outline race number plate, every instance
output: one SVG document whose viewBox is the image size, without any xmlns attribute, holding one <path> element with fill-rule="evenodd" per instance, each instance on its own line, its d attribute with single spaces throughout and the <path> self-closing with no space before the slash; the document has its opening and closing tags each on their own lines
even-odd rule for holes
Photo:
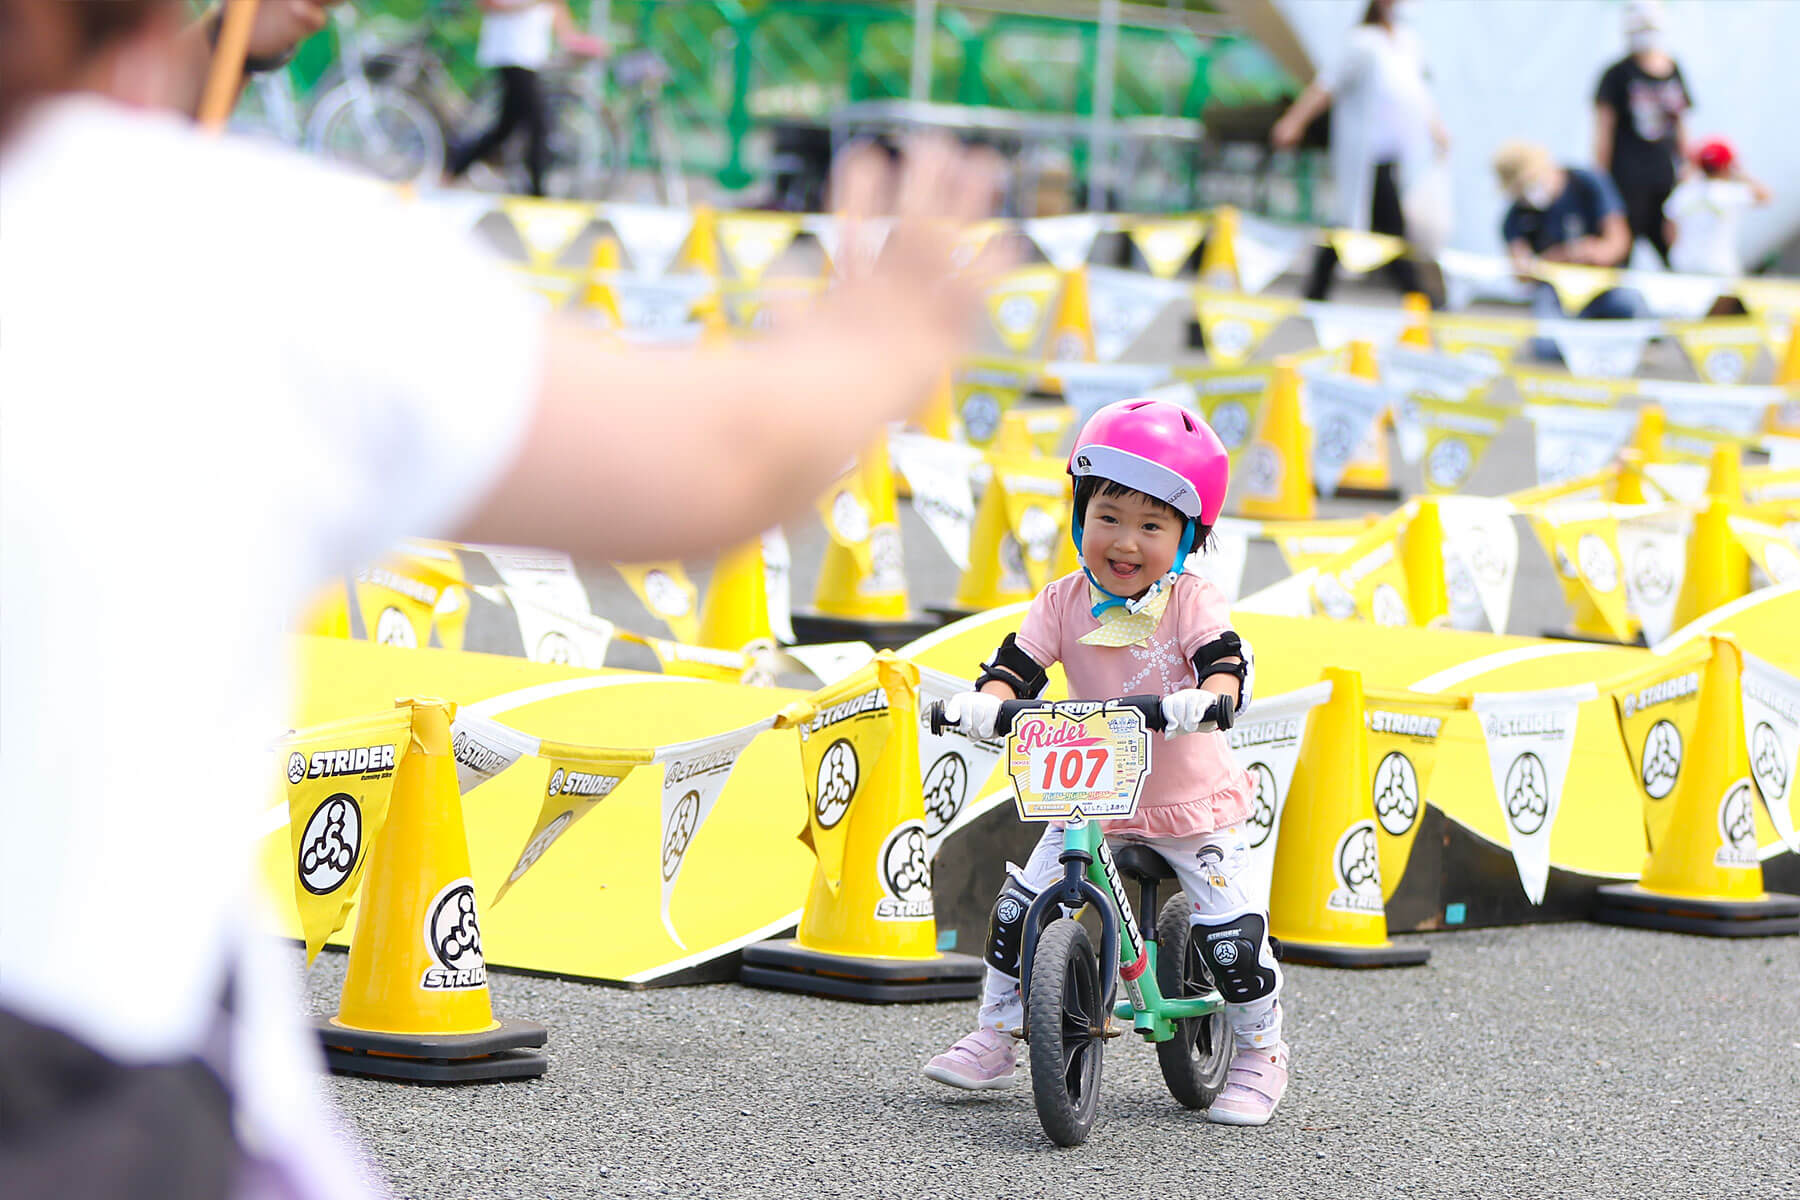
<svg viewBox="0 0 1800 1200">
<path fill-rule="evenodd" d="M 1061 821 L 1127 817 L 1135 813 L 1144 779 L 1149 773 L 1151 744 L 1140 713 L 1134 708 L 1062 703 L 1029 710 L 1015 719 L 1007 744 L 1007 761 L 1019 816 L 1023 821 Z"/>
</svg>

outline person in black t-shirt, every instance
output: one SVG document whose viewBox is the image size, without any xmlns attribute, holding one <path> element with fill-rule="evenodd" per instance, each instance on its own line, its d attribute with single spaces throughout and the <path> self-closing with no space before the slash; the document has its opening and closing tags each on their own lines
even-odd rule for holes
<svg viewBox="0 0 1800 1200">
<path fill-rule="evenodd" d="M 1596 134 L 1595 159 L 1598 166 L 1611 174 L 1624 203 L 1632 236 L 1646 238 L 1667 266 L 1671 241 L 1663 213 L 1663 205 L 1676 184 L 1676 164 L 1684 158 L 1683 116 L 1693 103 L 1678 65 L 1663 47 L 1660 6 L 1648 0 L 1637 0 L 1626 7 L 1625 28 L 1631 53 L 1608 68 L 1600 80 L 1595 97 Z"/>
</svg>

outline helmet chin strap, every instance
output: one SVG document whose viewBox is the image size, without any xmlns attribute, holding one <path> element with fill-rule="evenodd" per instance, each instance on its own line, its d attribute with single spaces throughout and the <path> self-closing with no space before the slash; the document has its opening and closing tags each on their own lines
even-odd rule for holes
<svg viewBox="0 0 1800 1200">
<path fill-rule="evenodd" d="M 1105 598 L 1091 607 L 1091 614 L 1097 618 L 1108 609 L 1115 607 L 1124 608 L 1128 613 L 1135 614 L 1154 601 L 1160 593 L 1180 576 L 1193 550 L 1197 536 L 1197 522 L 1191 519 L 1186 522 L 1172 567 L 1136 600 L 1120 596 L 1105 589 L 1084 562 L 1081 569 L 1093 588 Z M 1083 533 L 1080 522 L 1072 522 L 1071 533 L 1079 557 L 1083 552 Z"/>
</svg>

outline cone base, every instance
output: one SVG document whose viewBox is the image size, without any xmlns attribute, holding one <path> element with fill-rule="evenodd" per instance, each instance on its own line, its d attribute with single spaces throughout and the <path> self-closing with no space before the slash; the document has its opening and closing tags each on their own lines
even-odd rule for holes
<svg viewBox="0 0 1800 1200">
<path fill-rule="evenodd" d="M 1330 495 L 1335 498 L 1346 499 L 1378 500 L 1388 502 L 1399 501 L 1402 497 L 1401 491 L 1392 484 L 1365 484 L 1341 481 Z"/>
<path fill-rule="evenodd" d="M 1668 895 L 1647 890 L 1635 883 L 1601 886 L 1596 892 L 1592 921 L 1600 923 L 1717 937 L 1783 936 L 1800 934 L 1800 896 L 1772 892 L 1755 901 L 1708 900 Z"/>
<path fill-rule="evenodd" d="M 946 952 L 929 959 L 897 959 L 839 955 L 805 948 L 790 938 L 745 947 L 739 981 L 746 985 L 870 1003 L 892 1003 L 975 998 L 980 994 L 986 966 L 979 958 Z"/>
<path fill-rule="evenodd" d="M 1368 945 L 1306 942 L 1282 938 L 1280 959 L 1287 963 L 1355 969 L 1425 965 L 1431 955 L 1428 946 L 1404 946 L 1391 942 Z"/>
<path fill-rule="evenodd" d="M 815 612 L 808 613 L 796 612 L 792 615 L 792 623 L 798 643 L 802 645 L 848 641 L 863 641 L 878 649 L 892 649 L 900 647 L 941 627 L 944 621 L 925 618 L 864 619 L 841 617 Z"/>
<path fill-rule="evenodd" d="M 406 1034 L 350 1028 L 330 1018 L 315 1018 L 315 1030 L 321 1042 L 328 1066 L 334 1073 L 426 1083 L 445 1083 L 542 1077 L 548 1062 L 535 1048 L 546 1044 L 546 1027 L 529 1021 L 506 1021 L 493 1030 L 467 1034 Z"/>
<path fill-rule="evenodd" d="M 1641 631 L 1631 640 L 1625 641 L 1603 634 L 1566 629 L 1542 629 L 1539 636 L 1546 639 L 1609 646 L 1626 646 L 1645 647 L 1647 643 Z"/>
</svg>

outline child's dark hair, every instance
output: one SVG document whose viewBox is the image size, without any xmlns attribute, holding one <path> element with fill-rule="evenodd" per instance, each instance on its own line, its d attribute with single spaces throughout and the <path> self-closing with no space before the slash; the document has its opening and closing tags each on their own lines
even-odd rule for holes
<svg viewBox="0 0 1800 1200">
<path fill-rule="evenodd" d="M 1185 525 L 1189 519 L 1172 505 L 1156 497 L 1111 480 L 1093 474 L 1077 478 L 1074 494 L 1074 521 L 1078 524 L 1085 522 L 1087 507 L 1096 495 L 1118 498 L 1140 498 L 1169 513 L 1173 519 Z M 1193 550 L 1197 552 L 1213 549 L 1213 527 L 1195 522 L 1197 529 Z"/>
</svg>

